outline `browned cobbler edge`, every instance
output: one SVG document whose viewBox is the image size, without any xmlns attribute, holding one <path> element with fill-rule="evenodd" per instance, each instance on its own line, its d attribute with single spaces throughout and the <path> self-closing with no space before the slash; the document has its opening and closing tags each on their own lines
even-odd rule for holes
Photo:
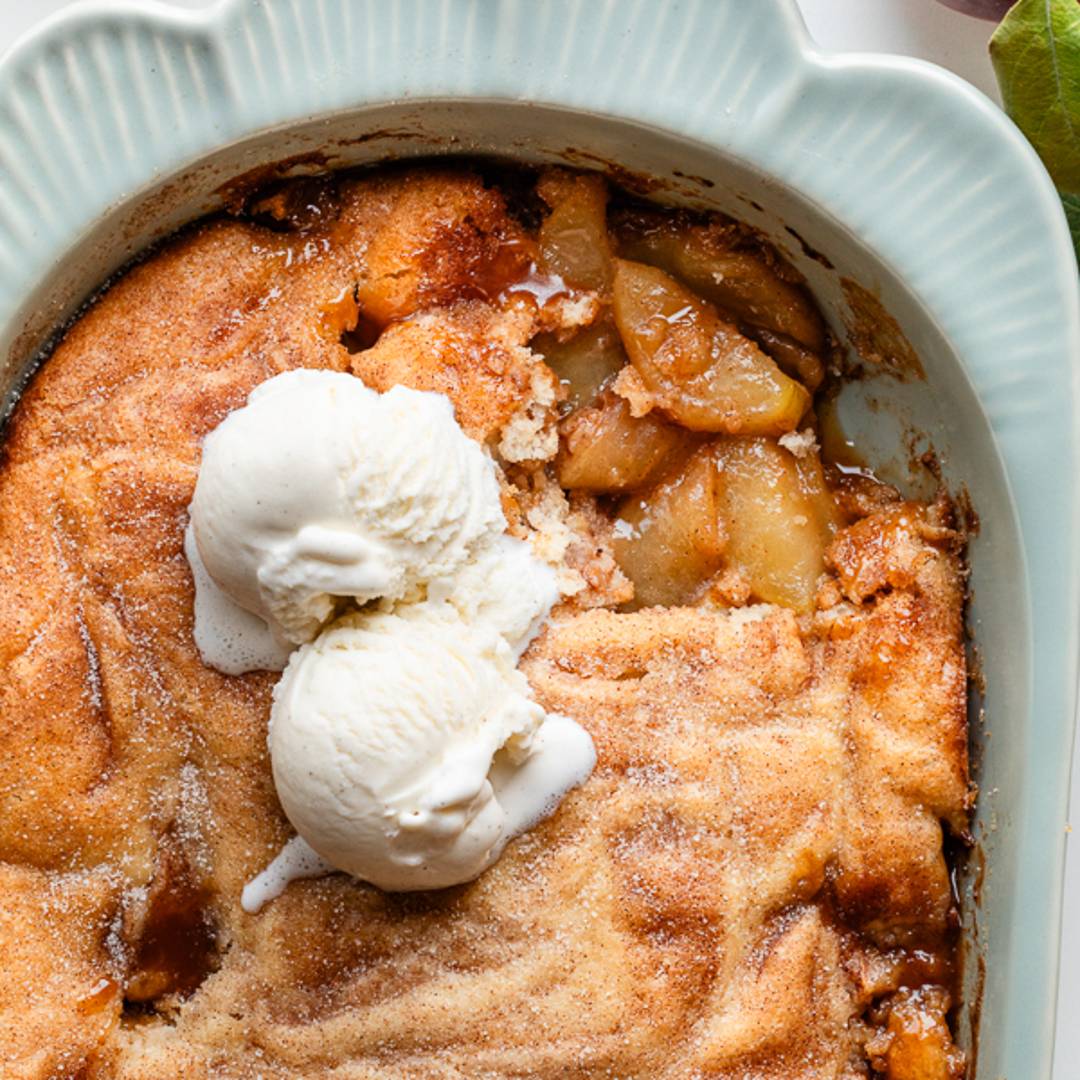
<svg viewBox="0 0 1080 1080">
<path fill-rule="evenodd" d="M 273 184 L 174 237 L 114 279 L 67 329 L 27 387 L 7 426 L 0 478 L 0 916 L 0 1071 L 6 1077 L 390 1077 L 953 1078 L 964 1068 L 947 1023 L 956 1003 L 957 910 L 942 842 L 966 837 L 969 807 L 962 525 L 949 499 L 911 503 L 850 462 L 819 460 L 817 407 L 828 397 L 831 338 L 800 279 L 753 231 L 720 216 L 661 211 L 580 174 L 433 162 Z M 462 428 L 492 451 L 510 529 L 559 566 L 563 601 L 521 664 L 542 704 L 585 723 L 599 751 L 594 776 L 475 883 L 435 893 L 386 894 L 339 874 L 295 884 L 255 917 L 240 909 L 240 890 L 291 834 L 275 797 L 265 748 L 272 675 L 224 676 L 202 664 L 192 641 L 192 584 L 180 545 L 203 438 L 264 379 L 299 366 L 351 372 L 380 392 L 397 383 L 448 394 Z"/>
</svg>

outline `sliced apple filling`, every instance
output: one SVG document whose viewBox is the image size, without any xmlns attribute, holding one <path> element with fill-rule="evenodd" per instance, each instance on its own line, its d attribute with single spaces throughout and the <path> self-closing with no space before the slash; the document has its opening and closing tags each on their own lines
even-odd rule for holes
<svg viewBox="0 0 1080 1080">
<path fill-rule="evenodd" d="M 810 395 L 806 388 L 779 370 L 776 364 L 713 307 L 663 271 L 645 264 L 616 259 L 613 292 L 614 318 L 632 365 L 660 411 L 689 430 L 731 434 L 780 434 L 794 430 L 810 405 Z"/>
<path fill-rule="evenodd" d="M 570 336 L 541 335 L 532 344 L 560 379 L 566 394 L 555 473 L 563 489 L 594 495 L 613 520 L 612 553 L 636 592 L 628 608 L 726 601 L 732 595 L 808 613 L 816 607 L 828 546 L 847 518 L 845 496 L 827 483 L 817 444 L 810 401 L 823 378 L 827 336 L 822 319 L 808 296 L 775 259 L 748 247 L 747 233 L 733 226 L 696 221 L 688 215 L 617 210 L 609 229 L 606 187 L 599 178 L 552 171 L 537 186 L 547 212 L 539 231 L 540 269 L 598 297 L 602 309 L 594 322 Z"/>
</svg>

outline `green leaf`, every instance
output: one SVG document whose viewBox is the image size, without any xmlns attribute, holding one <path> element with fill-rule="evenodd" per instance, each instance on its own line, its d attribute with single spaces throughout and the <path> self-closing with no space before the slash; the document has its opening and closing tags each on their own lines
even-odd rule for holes
<svg viewBox="0 0 1080 1080">
<path fill-rule="evenodd" d="M 1059 189 L 1080 194 L 1080 3 L 1076 0 L 1020 0 L 1009 11 L 991 39 L 990 52 L 1006 110 L 1035 147 Z"/>
<path fill-rule="evenodd" d="M 1080 195 L 1063 194 L 1062 199 L 1075 250 L 1080 258 Z"/>
<path fill-rule="evenodd" d="M 1080 257 L 1080 0 L 1017 0 L 991 38 L 990 51 L 1005 110 L 1032 143 L 1061 194 L 1076 251 Z"/>
</svg>

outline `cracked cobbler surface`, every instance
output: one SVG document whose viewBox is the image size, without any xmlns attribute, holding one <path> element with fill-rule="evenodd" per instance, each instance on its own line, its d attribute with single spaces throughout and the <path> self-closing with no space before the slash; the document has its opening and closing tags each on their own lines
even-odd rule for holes
<svg viewBox="0 0 1080 1080">
<path fill-rule="evenodd" d="M 184 232 L 116 282 L 70 329 L 28 387 L 6 432 L 0 482 L 0 1060 L 4 1077 L 677 1078 L 955 1078 L 964 1068 L 949 1031 L 956 918 L 942 836 L 965 832 L 969 799 L 961 547 L 946 500 L 915 504 L 865 475 L 843 474 L 819 460 L 813 407 L 831 347 L 817 309 L 789 269 L 736 223 L 610 201 L 602 180 L 558 171 L 506 185 L 458 165 L 423 166 L 294 183 Z M 599 752 L 593 777 L 474 883 L 437 892 L 389 895 L 341 874 L 296 883 L 255 917 L 240 909 L 241 890 L 291 835 L 274 794 L 265 742 L 273 674 L 225 676 L 203 665 L 192 641 L 192 582 L 181 544 L 204 436 L 266 378 L 297 366 L 351 372 L 378 391 L 399 383 L 448 395 L 465 432 L 488 446 L 498 464 L 509 527 L 558 567 L 563 600 L 521 664 L 540 702 L 586 726 Z"/>
</svg>

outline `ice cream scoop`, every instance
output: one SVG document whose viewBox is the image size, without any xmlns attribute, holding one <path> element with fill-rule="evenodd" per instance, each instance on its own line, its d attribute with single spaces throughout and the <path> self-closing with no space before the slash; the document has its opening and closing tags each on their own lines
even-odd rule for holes
<svg viewBox="0 0 1080 1080">
<path fill-rule="evenodd" d="M 428 583 L 428 596 L 434 600 L 445 599 L 454 606 L 465 621 L 474 624 L 483 623 L 499 632 L 510 647 L 516 662 L 540 629 L 559 596 L 555 571 L 536 557 L 527 543 L 505 534 L 476 547 L 474 555 L 452 576 Z"/>
<path fill-rule="evenodd" d="M 527 760 L 546 713 L 534 700 L 502 637 L 487 626 L 468 625 L 450 603 L 404 605 L 398 612 L 348 615 L 295 653 L 275 693 L 270 735 L 275 787 L 289 819 L 312 848 L 334 866 L 390 891 L 442 887 L 473 879 L 497 857 L 508 838 L 507 815 L 490 776 L 498 756 L 511 773 Z M 538 793 L 540 804 L 551 802 L 552 792 Z"/>
<path fill-rule="evenodd" d="M 353 376 L 321 371 L 296 371 L 268 380 L 206 438 L 185 545 L 195 584 L 195 640 L 206 662 L 230 675 L 261 667 L 285 670 L 274 692 L 269 737 L 273 775 L 282 807 L 299 834 L 245 889 L 241 902 L 253 912 L 296 879 L 341 869 L 386 890 L 436 889 L 473 880 L 496 860 L 508 842 L 552 811 L 569 789 L 585 781 L 596 760 L 591 738 L 574 720 L 545 713 L 515 665 L 558 598 L 555 572 L 522 540 L 507 535 L 494 462 L 458 426 L 447 398 L 396 387 L 379 396 Z"/>
<path fill-rule="evenodd" d="M 264 620 L 277 640 L 293 646 L 312 640 L 345 599 L 361 605 L 375 598 L 401 599 L 422 582 L 453 575 L 481 541 L 501 533 L 504 523 L 493 466 L 479 445 L 461 432 L 447 397 L 397 386 L 379 395 L 354 376 L 326 371 L 298 370 L 276 376 L 261 385 L 207 437 L 190 512 L 193 539 L 206 574 L 233 603 Z"/>
</svg>

